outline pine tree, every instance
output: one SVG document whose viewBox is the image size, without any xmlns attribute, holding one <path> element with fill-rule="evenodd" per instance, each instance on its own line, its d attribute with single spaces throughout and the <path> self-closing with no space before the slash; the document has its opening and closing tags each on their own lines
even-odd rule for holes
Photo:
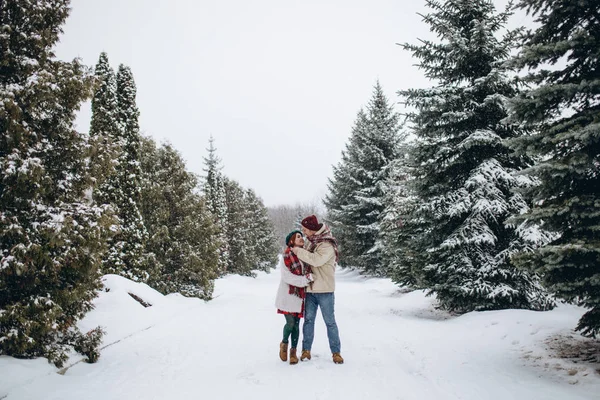
<svg viewBox="0 0 600 400">
<path fill-rule="evenodd" d="M 230 245 L 227 239 L 229 236 L 227 229 L 228 224 L 227 219 L 227 207 L 225 189 L 225 178 L 222 174 L 221 160 L 217 155 L 212 135 L 209 140 L 208 156 L 204 158 L 206 175 L 203 187 L 206 201 L 209 211 L 213 214 L 214 221 L 219 230 L 218 236 L 221 243 L 219 253 L 219 274 L 224 274 L 230 264 Z"/>
<path fill-rule="evenodd" d="M 245 196 L 245 204 L 246 218 L 248 222 L 248 231 L 249 235 L 248 244 L 251 246 L 249 251 L 250 255 L 250 265 L 252 269 L 257 269 L 267 271 L 276 266 L 278 251 L 278 243 L 274 233 L 274 228 L 269 218 L 267 210 L 262 201 L 252 189 L 247 189 Z"/>
<path fill-rule="evenodd" d="M 366 112 L 359 111 L 350 141 L 342 155 L 342 160 L 334 170 L 334 178 L 330 180 L 329 191 L 325 201 L 328 211 L 328 218 L 340 243 L 342 257 L 340 261 L 344 265 L 356 266 L 369 273 L 383 274 L 380 243 L 377 239 L 379 234 L 381 213 L 383 212 L 389 163 L 398 157 L 399 129 L 398 116 L 388 102 L 378 81 Z"/>
<path fill-rule="evenodd" d="M 101 331 L 100 327 L 84 336 L 75 325 L 92 306 L 92 301 L 101 285 L 98 272 L 110 221 L 102 208 L 95 207 L 84 200 L 84 193 L 93 183 L 86 166 L 86 139 L 74 129 L 75 114 L 82 102 L 91 97 L 92 77 L 89 71 L 76 60 L 71 62 L 56 61 L 52 52 L 69 12 L 69 0 L 7 0 L 0 3 L 0 99 L 0 177 L 0 355 L 28 358 L 43 356 L 60 367 L 65 362 L 71 348 L 86 354 L 91 362 L 97 360 Z"/>
<path fill-rule="evenodd" d="M 143 175 L 141 211 L 149 233 L 148 246 L 148 253 L 152 252 L 158 270 L 149 283 L 164 294 L 176 292 L 189 296 L 210 299 L 214 288 L 214 280 L 217 276 L 218 249 L 219 243 L 215 238 L 217 231 L 210 214 L 203 200 L 195 191 L 198 184 L 198 178 L 187 170 L 181 155 L 170 145 L 164 145 L 157 149 L 153 140 L 149 138 L 142 138 L 142 167 Z"/>
<path fill-rule="evenodd" d="M 148 235 L 139 209 L 141 172 L 140 163 L 140 139 L 138 118 L 139 114 L 136 104 L 136 87 L 130 68 L 120 64 L 117 76 L 117 122 L 119 130 L 119 137 L 117 142 L 120 147 L 115 173 L 100 187 L 101 200 L 109 204 L 115 209 L 120 221 L 117 234 L 109 241 L 109 250 L 105 263 L 104 272 L 119 274 L 127 278 L 137 281 L 146 282 L 154 272 L 150 267 L 148 256 L 145 252 L 145 243 Z"/>
<path fill-rule="evenodd" d="M 117 89 L 116 78 L 113 69 L 110 67 L 107 54 L 102 51 L 95 69 L 95 89 L 92 101 L 92 117 L 90 125 L 89 141 L 90 149 L 90 174 L 94 178 L 96 187 L 101 186 L 107 178 L 114 174 L 118 157 L 121 151 L 119 142 L 118 107 L 116 93 Z"/>
<path fill-rule="evenodd" d="M 532 252 L 523 254 L 514 260 L 517 265 L 542 275 L 545 286 L 562 298 L 591 309 L 580 319 L 576 329 L 586 336 L 596 337 L 600 332 L 600 198 L 600 18 L 600 3 L 591 0 L 575 2 L 551 0 L 521 0 L 519 7 L 534 15 L 540 27 L 525 36 L 525 43 L 513 64 L 517 68 L 530 68 L 529 73 L 522 79 L 531 89 L 521 93 L 512 100 L 513 120 L 522 124 L 533 133 L 513 141 L 518 153 L 536 158 L 539 162 L 525 171 L 539 179 L 540 184 L 527 191 L 527 197 L 533 200 L 535 206 L 515 221 L 523 223 L 540 223 L 555 235 L 551 243 Z"/>
<path fill-rule="evenodd" d="M 408 106 L 417 110 L 409 116 L 416 138 L 412 159 L 415 173 L 413 188 L 418 206 L 411 217 L 420 233 L 407 250 L 414 254 L 422 274 L 419 278 L 439 300 L 441 307 L 456 312 L 510 308 L 546 309 L 554 305 L 540 286 L 536 277 L 514 267 L 509 259 L 513 253 L 539 245 L 545 235 L 533 235 L 530 230 L 507 224 L 508 217 L 527 211 L 528 205 L 514 189 L 531 185 L 531 179 L 514 176 L 529 161 L 512 153 L 505 142 L 523 133 L 516 126 L 502 123 L 507 114 L 504 101 L 516 94 L 515 85 L 507 74 L 504 64 L 514 45 L 515 32 L 507 32 L 500 41 L 496 36 L 506 24 L 510 11 L 498 13 L 490 0 L 447 0 L 442 3 L 428 0 L 427 5 L 433 11 L 422 18 L 439 38 L 439 42 L 423 41 L 421 45 L 403 45 L 419 60 L 419 65 L 427 77 L 439 83 L 430 89 L 414 89 L 402 91 Z"/>
</svg>

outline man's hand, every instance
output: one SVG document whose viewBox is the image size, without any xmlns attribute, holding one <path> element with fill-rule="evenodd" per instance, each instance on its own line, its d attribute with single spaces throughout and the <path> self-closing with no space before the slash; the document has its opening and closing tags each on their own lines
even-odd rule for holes
<svg viewBox="0 0 600 400">
<path fill-rule="evenodd" d="M 298 254 L 296 252 L 296 248 L 298 247 L 295 246 L 291 248 L 291 250 L 294 254 Z"/>
</svg>

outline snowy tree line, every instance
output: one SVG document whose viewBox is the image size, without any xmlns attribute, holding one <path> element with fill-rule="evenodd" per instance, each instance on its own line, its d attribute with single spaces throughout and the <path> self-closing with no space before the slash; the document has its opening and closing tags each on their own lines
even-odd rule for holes
<svg viewBox="0 0 600 400">
<path fill-rule="evenodd" d="M 92 301 L 102 286 L 101 275 L 111 273 L 148 284 L 163 293 L 176 292 L 205 299 L 211 299 L 214 279 L 226 273 L 250 275 L 254 269 L 269 270 L 275 263 L 277 252 L 273 229 L 262 201 L 254 192 L 223 176 L 211 143 L 205 182 L 187 170 L 181 155 L 169 144 L 158 145 L 151 139 L 140 134 L 134 77 L 129 67 L 121 64 L 115 74 L 103 52 L 94 70 L 77 61 L 65 62 L 56 60 L 52 50 L 62 32 L 62 26 L 69 14 L 69 0 L 7 0 L 0 5 L 0 239 L 0 354 L 26 358 L 43 356 L 58 366 L 64 364 L 71 348 L 95 362 L 103 333 L 100 327 L 86 333 L 79 331 L 75 323 L 93 308 Z M 76 113 L 82 103 L 90 97 L 92 101 L 92 117 L 89 134 L 78 133 L 74 127 Z"/>
<path fill-rule="evenodd" d="M 280 248 L 284 248 L 285 244 L 284 239 L 288 233 L 295 229 L 299 230 L 301 226 L 300 222 L 307 216 L 312 215 L 316 215 L 321 220 L 324 213 L 323 207 L 316 201 L 311 202 L 299 203 L 292 205 L 283 205 L 273 206 L 268 208 L 268 214 L 274 228 L 275 237 L 279 239 L 278 243 Z"/>
<path fill-rule="evenodd" d="M 261 200 L 252 189 L 245 189 L 237 182 L 225 176 L 222 172 L 221 161 L 216 152 L 213 138 L 211 137 L 208 150 L 208 155 L 205 159 L 206 171 L 205 193 L 208 208 L 215 217 L 219 232 L 220 241 L 218 270 L 220 274 L 229 273 L 252 276 L 255 269 L 267 271 L 276 263 L 278 250 L 277 243 L 272 223 L 269 218 L 267 209 Z"/>
<path fill-rule="evenodd" d="M 135 104 L 135 84 L 128 68 L 120 65 L 115 79 L 106 54 L 102 52 L 95 70 L 97 87 L 92 102 L 92 122 L 90 126 L 90 141 L 96 145 L 91 165 L 106 165 L 107 176 L 98 175 L 94 195 L 99 203 L 109 203 L 120 221 L 112 228 L 115 233 L 109 241 L 109 250 L 105 256 L 103 272 L 115 273 L 136 281 L 145 282 L 165 293 L 175 292 L 207 299 L 211 298 L 214 278 L 227 273 L 250 275 L 254 269 L 268 270 L 275 262 L 276 254 L 273 231 L 262 201 L 251 189 L 245 189 L 238 183 L 224 176 L 211 137 L 206 162 L 206 175 L 201 185 L 198 176 L 187 171 L 181 155 L 169 144 L 158 146 L 151 138 L 140 136 L 137 120 L 139 113 Z M 122 71 L 128 75 L 126 79 L 121 77 Z"/>
<path fill-rule="evenodd" d="M 595 337 L 600 333 L 600 80 L 598 73 L 600 54 L 600 3 L 592 1 L 522 0 L 516 5 L 535 18 L 537 29 L 507 31 L 506 25 L 512 13 L 511 5 L 499 13 L 490 0 L 427 0 L 429 12 L 421 17 L 438 39 L 401 46 L 413 54 L 419 68 L 432 83 L 430 88 L 401 90 L 399 94 L 409 110 L 404 119 L 392 109 L 378 82 L 367 108 L 359 112 L 340 163 L 335 166 L 326 201 L 329 221 L 341 244 L 342 265 L 360 268 L 367 273 L 389 276 L 397 283 L 423 289 L 436 296 L 442 309 L 457 312 L 514 308 L 545 310 L 553 308 L 555 297 L 589 308 L 575 328 L 586 336 Z"/>
</svg>

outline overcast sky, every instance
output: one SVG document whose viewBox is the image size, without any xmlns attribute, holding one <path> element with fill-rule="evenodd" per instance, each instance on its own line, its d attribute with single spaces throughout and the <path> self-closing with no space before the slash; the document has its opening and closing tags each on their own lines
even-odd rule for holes
<svg viewBox="0 0 600 400">
<path fill-rule="evenodd" d="M 357 111 L 368 102 L 377 78 L 391 102 L 398 103 L 397 90 L 429 86 L 409 54 L 396 45 L 431 36 L 417 12 L 427 12 L 424 0 L 314 0 L 294 1 L 272 0 L 72 0 L 72 10 L 56 53 L 61 60 L 81 57 L 87 65 L 95 65 L 101 51 L 106 51 L 114 70 L 121 62 L 131 67 L 137 84 L 141 131 L 160 142 L 169 141 L 181 152 L 190 170 L 201 174 L 209 136 L 213 136 L 227 176 L 256 191 L 267 206 L 313 202 L 325 195 L 327 182 L 349 136 Z M 77 121 L 79 131 L 88 131 L 91 114 L 89 102 L 82 108 Z M 525 19 L 519 15 L 512 24 L 521 24 Z M 495 0 L 503 8 L 506 0 Z"/>
</svg>

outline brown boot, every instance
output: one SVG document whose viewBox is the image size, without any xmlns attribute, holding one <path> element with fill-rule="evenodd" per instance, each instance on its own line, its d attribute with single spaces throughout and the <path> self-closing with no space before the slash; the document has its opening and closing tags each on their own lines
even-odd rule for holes
<svg viewBox="0 0 600 400">
<path fill-rule="evenodd" d="M 333 353 L 332 356 L 333 362 L 337 364 L 342 364 L 344 363 L 344 359 L 342 357 L 340 353 Z"/>
<path fill-rule="evenodd" d="M 290 349 L 289 360 L 291 361 L 289 361 L 291 365 L 297 364 L 299 360 L 298 359 L 296 353 L 296 348 L 292 348 Z"/>
<path fill-rule="evenodd" d="M 310 360 L 311 359 L 311 355 L 310 350 L 302 350 L 301 356 L 300 360 L 303 361 L 306 359 Z"/>
<path fill-rule="evenodd" d="M 281 342 L 280 345 L 280 350 L 279 355 L 281 360 L 285 362 L 288 358 L 287 352 L 288 350 L 288 343 L 285 343 Z"/>
</svg>

